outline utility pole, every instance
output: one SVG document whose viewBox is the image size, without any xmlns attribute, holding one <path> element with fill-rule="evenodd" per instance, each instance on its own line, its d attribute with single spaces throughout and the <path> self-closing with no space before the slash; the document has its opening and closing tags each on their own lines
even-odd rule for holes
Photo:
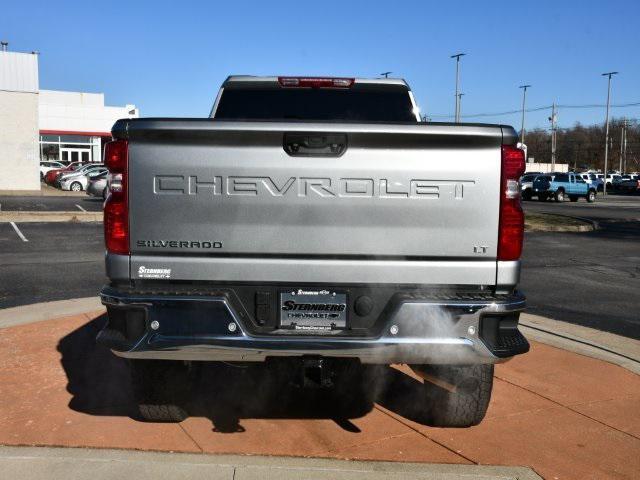
<svg viewBox="0 0 640 480">
<path fill-rule="evenodd" d="M 623 167 L 623 145 L 624 141 L 625 125 L 625 120 L 624 117 L 621 123 L 621 135 L 620 139 L 619 156 L 619 170 L 620 174 L 624 174 Z"/>
<path fill-rule="evenodd" d="M 611 82 L 611 77 L 619 73 L 614 71 L 612 72 L 603 73 L 602 76 L 607 76 L 608 78 L 607 101 L 606 105 L 605 134 L 605 146 L 604 169 L 604 177 L 603 194 L 606 195 L 607 193 L 607 184 L 608 162 L 609 138 L 609 110 L 610 104 Z"/>
<path fill-rule="evenodd" d="M 624 173 L 626 173 L 627 167 L 627 122 L 626 118 L 624 118 L 623 129 L 624 134 L 623 139 L 623 155 L 624 163 L 623 167 L 624 169 Z"/>
<path fill-rule="evenodd" d="M 458 95 L 457 110 L 457 121 L 460 122 L 461 118 L 461 108 L 462 96 L 466 95 L 463 93 L 459 93 Z"/>
<path fill-rule="evenodd" d="M 526 94 L 527 88 L 531 88 L 531 85 L 522 85 L 518 87 L 522 89 L 523 89 L 522 111 L 521 128 L 520 141 L 524 146 L 525 138 L 525 114 Z"/>
<path fill-rule="evenodd" d="M 388 78 L 388 75 L 394 72 L 388 71 L 387 72 L 383 72 L 379 75 L 386 77 L 384 78 Z"/>
<path fill-rule="evenodd" d="M 459 92 L 459 71 L 460 57 L 465 56 L 465 53 L 460 53 L 453 55 L 449 58 L 456 58 L 456 69 L 455 92 L 455 123 L 460 123 L 459 112 L 459 103 L 460 99 Z"/>
<path fill-rule="evenodd" d="M 551 172 L 555 171 L 557 139 L 556 135 L 557 127 L 557 122 L 556 105 L 554 100 L 552 107 L 552 112 L 551 117 L 549 117 L 551 124 Z"/>
</svg>

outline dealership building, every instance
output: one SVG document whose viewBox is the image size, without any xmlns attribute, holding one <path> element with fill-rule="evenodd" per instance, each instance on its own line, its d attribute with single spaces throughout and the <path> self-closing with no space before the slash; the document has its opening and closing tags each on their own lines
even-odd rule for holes
<svg viewBox="0 0 640 480">
<path fill-rule="evenodd" d="M 122 118 L 138 118 L 139 112 L 135 105 L 106 106 L 103 93 L 93 93 L 43 90 L 39 89 L 38 66 L 38 54 L 7 51 L 4 43 L 0 55 L 0 172 L 0 190 L 40 190 L 39 162 L 48 160 L 66 162 L 101 162 L 104 143 L 110 139 L 110 130 L 116 120 Z"/>
</svg>

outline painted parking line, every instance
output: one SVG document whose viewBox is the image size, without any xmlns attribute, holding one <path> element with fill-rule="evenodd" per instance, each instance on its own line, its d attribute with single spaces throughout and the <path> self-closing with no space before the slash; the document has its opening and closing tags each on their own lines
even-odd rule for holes
<svg viewBox="0 0 640 480">
<path fill-rule="evenodd" d="M 22 240 L 24 242 L 28 242 L 28 240 L 23 234 L 14 222 L 10 222 L 12 226 L 17 234 Z"/>
<path fill-rule="evenodd" d="M 81 211 L 83 212 L 87 212 L 86 211 L 84 208 L 77 204 L 74 205 Z"/>
</svg>

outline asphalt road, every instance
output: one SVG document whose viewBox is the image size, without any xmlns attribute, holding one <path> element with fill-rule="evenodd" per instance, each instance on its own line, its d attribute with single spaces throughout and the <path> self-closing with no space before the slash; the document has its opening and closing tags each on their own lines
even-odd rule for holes
<svg viewBox="0 0 640 480">
<path fill-rule="evenodd" d="M 528 312 L 537 314 L 634 338 L 640 339 L 640 197 L 612 196 L 605 198 L 600 196 L 595 204 L 566 202 L 562 203 L 529 201 L 523 203 L 525 212 L 536 211 L 582 217 L 597 221 L 600 227 L 597 231 L 582 233 L 555 233 L 530 232 L 525 235 L 521 288 L 528 297 Z"/>
<path fill-rule="evenodd" d="M 16 226 L 27 241 L 23 241 L 10 223 L 0 223 L 0 308 L 49 301 L 91 296 L 97 295 L 101 287 L 106 281 L 104 270 L 104 253 L 102 223 L 20 223 Z"/>
<path fill-rule="evenodd" d="M 606 221 L 633 220 L 640 221 L 640 196 L 614 195 L 608 195 L 605 197 L 599 194 L 595 203 L 587 203 L 584 199 L 580 199 L 576 202 L 566 201 L 560 204 L 553 201 L 538 202 L 537 200 L 523 202 L 524 211 L 554 213 L 587 218 L 599 221 Z"/>
<path fill-rule="evenodd" d="M 640 197 L 610 197 L 593 204 L 584 202 L 559 204 L 553 203 L 525 202 L 525 211 L 542 211 L 590 218 L 598 221 L 601 227 L 598 231 L 583 233 L 526 233 L 521 288 L 528 296 L 528 312 L 640 339 Z M 18 224 L 19 230 L 28 241 L 24 242 L 9 223 L 0 223 L 0 308 L 46 301 L 96 295 L 106 280 L 104 274 L 102 224 L 56 223 Z M 61 199 L 52 197 L 26 197 L 29 201 L 45 203 L 48 207 Z M 77 197 L 62 199 L 72 203 L 78 201 Z"/>
<path fill-rule="evenodd" d="M 92 197 L 85 195 L 83 196 L 0 196 L 0 211 L 102 211 L 103 199 Z"/>
</svg>

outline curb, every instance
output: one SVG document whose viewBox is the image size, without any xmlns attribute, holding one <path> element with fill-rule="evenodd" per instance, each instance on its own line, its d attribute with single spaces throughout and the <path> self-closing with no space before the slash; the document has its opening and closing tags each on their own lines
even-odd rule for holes
<svg viewBox="0 0 640 480">
<path fill-rule="evenodd" d="M 94 297 L 88 297 L 66 300 L 39 303 L 3 309 L 0 309 L 0 329 L 59 318 L 96 311 L 104 308 L 101 303 L 100 299 L 97 295 Z"/>
<path fill-rule="evenodd" d="M 573 232 L 586 232 L 598 230 L 600 227 L 599 222 L 587 218 L 562 214 L 546 212 L 535 212 L 536 214 L 543 215 L 551 215 L 578 220 L 589 224 L 590 225 L 568 226 L 552 226 L 527 228 L 526 221 L 526 212 L 525 215 L 525 232 L 562 232 L 566 233 Z"/>
<path fill-rule="evenodd" d="M 482 465 L 463 465 L 376 461 L 362 461 L 307 458 L 228 455 L 147 452 L 104 449 L 47 447 L 0 447 L 0 467 L 7 477 L 18 480 L 50 479 L 53 471 L 59 478 L 90 478 L 97 480 L 116 478 L 153 478 L 157 480 L 191 478 L 267 480 L 274 479 L 291 480 L 303 478 L 341 480 L 364 478 L 372 480 L 386 480 L 398 478 L 410 480 L 428 480 L 432 479 L 463 480 L 479 479 L 492 480 L 538 480 L 542 478 L 530 468 Z"/>
<path fill-rule="evenodd" d="M 520 324 L 527 338 L 558 348 L 618 365 L 640 376 L 640 341 L 617 335 L 536 315 L 524 313 L 520 317 Z M 40 303 L 4 309 L 0 309 L 0 329 L 80 314 L 94 312 L 104 309 L 99 296 Z"/>
<path fill-rule="evenodd" d="M 579 216 L 575 216 L 563 214 L 558 214 L 554 213 L 554 215 L 575 219 L 591 224 L 592 228 L 591 230 L 596 230 L 600 229 L 600 225 L 598 221 L 584 217 Z"/>
<path fill-rule="evenodd" d="M 0 213 L 0 223 L 7 223 L 11 222 L 24 223 L 45 222 L 49 223 L 54 222 L 103 222 L 103 212 L 58 211 L 6 211 Z"/>
<path fill-rule="evenodd" d="M 520 317 L 520 327 L 527 338 L 555 347 L 615 364 L 624 368 L 640 376 L 640 341 L 610 333 L 536 315 L 524 313 Z"/>
</svg>

